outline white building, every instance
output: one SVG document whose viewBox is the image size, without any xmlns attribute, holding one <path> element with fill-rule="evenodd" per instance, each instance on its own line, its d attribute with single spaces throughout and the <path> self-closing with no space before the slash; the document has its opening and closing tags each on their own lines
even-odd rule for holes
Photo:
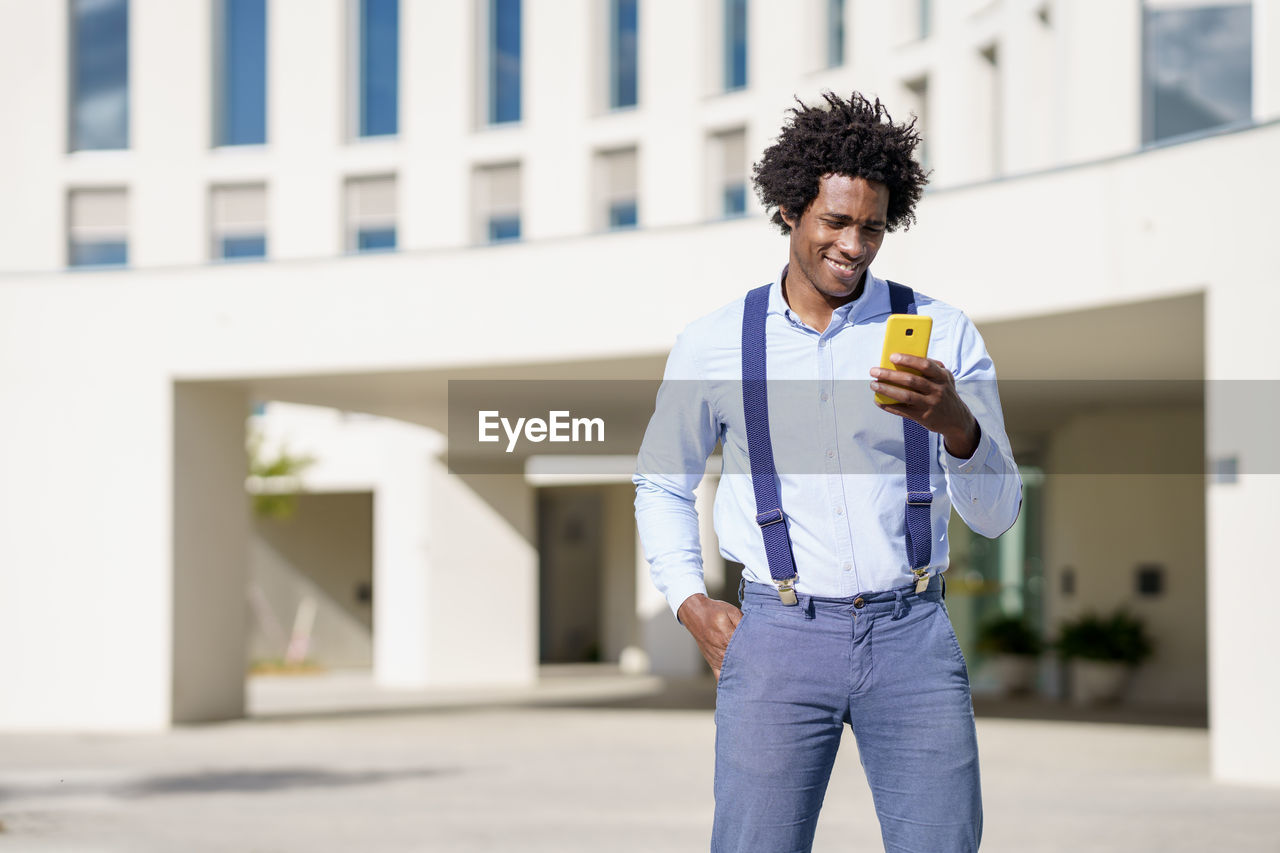
<svg viewBox="0 0 1280 853">
<path fill-rule="evenodd" d="M 420 686 L 530 682 L 540 659 L 617 655 L 642 646 L 661 670 L 694 672 L 703 664 L 637 560 L 627 477 L 583 473 L 562 489 L 535 475 L 450 475 L 442 457 L 450 379 L 655 379 L 680 327 L 777 273 L 787 248 L 746 190 L 749 166 L 775 134 L 793 97 L 859 89 L 920 117 L 934 178 L 913 229 L 888 237 L 876 270 L 964 308 L 979 323 L 1001 373 L 1008 425 L 1035 496 L 1016 531 L 993 545 L 958 534 L 952 568 L 959 628 L 995 607 L 1022 608 L 1047 630 L 1084 609 L 1127 605 L 1146 620 L 1159 645 L 1133 686 L 1133 701 L 1209 708 L 1217 778 L 1280 783 L 1280 676 L 1266 651 L 1280 644 L 1263 558 L 1275 511 L 1276 358 L 1254 321 L 1280 311 L 1270 248 L 1280 217 L 1280 1 L 1088 0 L 803 0 L 183 0 L 0 0 L 0 88 L 6 132 L 0 138 L 0 728 L 152 728 L 242 714 L 249 610 L 245 594 L 253 533 L 245 492 L 245 421 L 256 401 L 292 401 L 390 417 L 431 430 L 368 420 L 333 426 L 328 445 L 359 470 L 325 472 L 316 489 L 369 495 L 371 660 L 381 683 Z M 619 383 L 619 407 L 643 427 L 653 385 Z"/>
</svg>

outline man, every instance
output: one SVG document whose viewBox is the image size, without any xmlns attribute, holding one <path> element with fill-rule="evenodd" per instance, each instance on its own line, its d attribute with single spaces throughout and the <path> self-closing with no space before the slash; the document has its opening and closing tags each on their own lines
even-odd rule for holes
<svg viewBox="0 0 1280 853">
<path fill-rule="evenodd" d="M 825 106 L 794 108 L 777 141 L 754 168 L 756 192 L 790 242 L 789 260 L 774 282 L 687 326 L 671 352 L 635 478 L 637 525 L 655 582 L 717 677 L 714 851 L 809 851 L 844 724 L 851 726 L 875 803 L 885 850 L 942 853 L 977 850 L 983 829 L 977 749 L 967 670 L 942 600 L 947 523 L 952 505 L 973 531 L 994 538 L 1014 524 L 1021 502 L 1021 485 L 1004 428 L 993 366 L 975 326 L 956 308 L 877 277 L 869 270 L 886 232 L 910 225 L 927 177 L 911 156 L 920 139 L 912 122 L 895 124 L 879 101 L 824 93 Z M 716 442 L 722 445 L 723 472 L 714 504 L 721 554 L 744 565 L 739 607 L 706 597 L 693 493 Z M 886 321 L 893 309 L 932 317 L 929 359 L 894 354 L 895 370 L 879 370 Z M 875 391 L 899 402 L 876 403 Z"/>
</svg>

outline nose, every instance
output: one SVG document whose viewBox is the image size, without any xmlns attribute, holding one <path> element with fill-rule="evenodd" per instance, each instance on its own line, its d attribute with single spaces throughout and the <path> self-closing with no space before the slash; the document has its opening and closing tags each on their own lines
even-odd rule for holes
<svg viewBox="0 0 1280 853">
<path fill-rule="evenodd" d="M 863 249 L 863 245 L 857 233 L 856 228 L 848 228 L 841 232 L 836 241 L 836 249 L 855 259 L 860 258 Z"/>
</svg>

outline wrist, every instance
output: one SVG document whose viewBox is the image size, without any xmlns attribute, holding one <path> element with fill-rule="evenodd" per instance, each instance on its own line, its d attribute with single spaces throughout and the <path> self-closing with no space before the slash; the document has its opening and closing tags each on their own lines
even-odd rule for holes
<svg viewBox="0 0 1280 853">
<path fill-rule="evenodd" d="M 981 437 L 981 430 L 976 418 L 969 414 L 968 422 L 964 428 L 956 431 L 944 434 L 944 449 L 953 457 L 960 459 L 970 459 L 976 451 Z"/>
<path fill-rule="evenodd" d="M 687 617 L 703 608 L 706 602 L 710 600 L 708 596 L 702 593 L 694 593 L 687 598 L 681 604 L 677 610 L 676 616 L 678 621 L 683 625 L 688 625 Z"/>
</svg>

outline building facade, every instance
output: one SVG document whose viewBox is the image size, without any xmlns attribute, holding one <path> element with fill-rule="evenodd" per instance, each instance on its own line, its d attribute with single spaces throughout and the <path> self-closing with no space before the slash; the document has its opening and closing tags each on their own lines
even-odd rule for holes
<svg viewBox="0 0 1280 853">
<path fill-rule="evenodd" d="M 1280 0 L 957 0 L 953 2 L 678 0 L 72 0 L 44 3 L 0 2 L 4 193 L 0 214 L 0 723 L 4 728 L 146 728 L 242 714 L 250 554 L 261 538 L 247 512 L 245 430 L 256 404 L 278 400 L 383 416 L 330 436 L 335 458 L 360 459 L 356 474 L 324 473 L 313 488 L 371 494 L 370 658 L 382 684 L 422 686 L 529 682 L 540 660 L 617 659 L 635 648 L 659 671 L 696 672 L 702 663 L 637 559 L 627 478 L 614 473 L 457 475 L 445 464 L 451 379 L 564 380 L 655 380 L 682 325 L 776 275 L 787 248 L 750 193 L 749 172 L 796 97 L 812 103 L 823 89 L 878 95 L 895 116 L 917 115 L 933 180 L 914 228 L 887 238 L 875 270 L 961 307 L 976 320 L 1000 369 L 1008 426 L 1034 500 L 1014 533 L 994 543 L 957 534 L 952 559 L 961 629 L 996 610 L 1024 612 L 1046 632 L 1078 612 L 1126 605 L 1149 623 L 1158 651 L 1133 683 L 1134 701 L 1209 707 L 1215 774 L 1224 780 L 1280 782 L 1280 678 L 1259 651 L 1280 642 L 1262 585 L 1256 538 L 1277 508 L 1269 433 L 1278 370 L 1263 335 L 1239 327 L 1280 307 L 1267 255 L 1280 191 Z M 708 529 L 704 548 L 713 590 L 733 585 Z M 617 402 L 641 428 L 653 398 L 638 391 Z"/>
</svg>

